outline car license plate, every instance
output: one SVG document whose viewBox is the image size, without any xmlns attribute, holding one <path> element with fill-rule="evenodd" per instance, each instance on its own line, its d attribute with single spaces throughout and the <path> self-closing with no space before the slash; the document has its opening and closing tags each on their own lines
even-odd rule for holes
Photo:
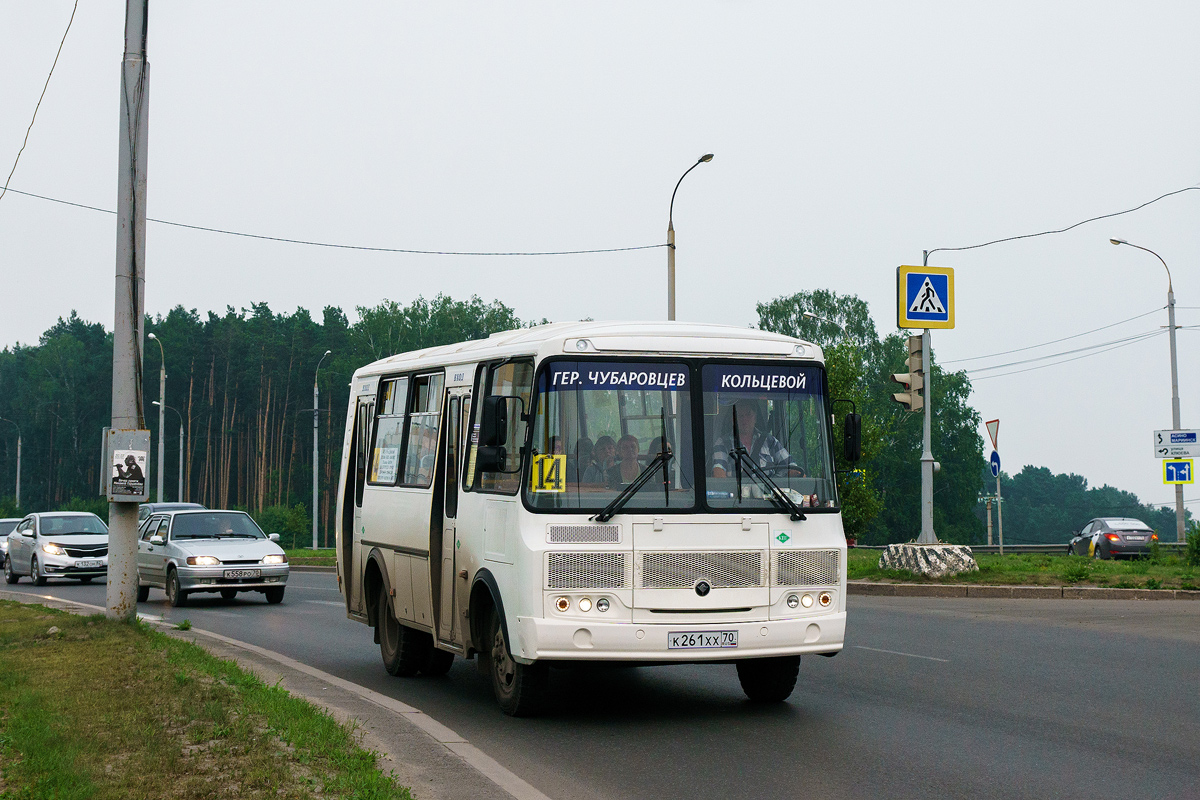
<svg viewBox="0 0 1200 800">
<path fill-rule="evenodd" d="M 668 649 L 702 649 L 725 648 L 736 648 L 738 644 L 738 631 L 702 631 L 698 632 L 668 632 Z"/>
<path fill-rule="evenodd" d="M 1146 537 L 1140 535 L 1136 536 L 1130 535 L 1125 537 L 1126 541 L 1131 542 L 1140 542 L 1145 541 Z"/>
<path fill-rule="evenodd" d="M 91 569 L 103 567 L 103 562 L 100 560 L 77 560 L 74 565 L 77 569 Z"/>
<path fill-rule="evenodd" d="M 224 577 L 228 579 L 251 578 L 257 578 L 261 576 L 261 570 L 257 569 L 229 569 L 224 571 Z"/>
</svg>

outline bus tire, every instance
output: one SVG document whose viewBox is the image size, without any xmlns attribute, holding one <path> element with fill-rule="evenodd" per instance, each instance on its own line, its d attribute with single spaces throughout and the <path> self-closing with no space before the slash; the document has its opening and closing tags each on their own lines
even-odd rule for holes
<svg viewBox="0 0 1200 800">
<path fill-rule="evenodd" d="M 492 609 L 489 621 L 487 641 L 488 651 L 480 655 L 487 660 L 495 698 L 506 715 L 517 717 L 534 716 L 543 709 L 549 682 L 549 671 L 546 663 L 536 663 L 529 665 L 520 664 L 513 659 L 503 633 L 498 610 Z"/>
<path fill-rule="evenodd" d="M 797 681 L 800 662 L 800 655 L 755 659 L 737 662 L 736 667 L 740 684 L 747 697 L 753 702 L 781 702 L 787 699 L 793 691 Z"/>
<path fill-rule="evenodd" d="M 424 675 L 430 677 L 440 677 L 447 674 L 454 662 L 454 653 L 447 651 L 431 647 L 425 662 L 420 671 Z"/>
<path fill-rule="evenodd" d="M 381 587 L 378 603 L 378 631 L 381 655 L 385 668 L 390 675 L 401 677 L 412 677 L 425 665 L 432 643 L 431 637 L 427 633 L 403 626 L 396 618 L 390 602 L 386 588 Z"/>
</svg>

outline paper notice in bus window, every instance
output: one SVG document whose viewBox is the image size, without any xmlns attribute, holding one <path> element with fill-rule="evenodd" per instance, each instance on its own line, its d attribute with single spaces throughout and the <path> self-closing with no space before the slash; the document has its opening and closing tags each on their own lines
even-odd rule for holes
<svg viewBox="0 0 1200 800">
<path fill-rule="evenodd" d="M 397 475 L 399 462 L 399 448 L 391 447 L 377 448 L 376 476 L 374 481 L 384 483 L 394 483 Z"/>
<path fill-rule="evenodd" d="M 560 493 L 565 491 L 566 455 L 545 454 L 533 456 L 531 467 L 531 491 L 536 492 L 549 492 Z"/>
</svg>

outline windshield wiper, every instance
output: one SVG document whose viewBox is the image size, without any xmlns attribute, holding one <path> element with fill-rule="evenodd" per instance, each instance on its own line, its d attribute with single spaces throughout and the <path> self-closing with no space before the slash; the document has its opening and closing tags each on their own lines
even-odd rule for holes
<svg viewBox="0 0 1200 800">
<path fill-rule="evenodd" d="M 663 450 L 653 458 L 632 482 L 627 486 L 601 511 L 590 519 L 600 522 L 606 522 L 630 500 L 649 480 L 660 465 L 664 467 L 674 455 L 668 450 Z"/>
<path fill-rule="evenodd" d="M 733 407 L 733 430 L 734 446 L 731 450 L 735 457 L 734 462 L 737 486 L 737 498 L 740 505 L 742 492 L 742 482 L 741 469 L 743 465 L 758 482 L 769 490 L 769 497 L 777 506 L 789 510 L 793 521 L 806 521 L 806 516 L 803 512 L 766 472 L 756 464 L 741 441 L 738 428 L 736 403 Z"/>
</svg>

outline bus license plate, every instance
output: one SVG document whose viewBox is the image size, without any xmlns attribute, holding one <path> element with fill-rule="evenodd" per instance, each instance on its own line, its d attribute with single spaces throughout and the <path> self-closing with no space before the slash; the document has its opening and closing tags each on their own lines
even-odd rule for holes
<svg viewBox="0 0 1200 800">
<path fill-rule="evenodd" d="M 725 648 L 736 648 L 738 644 L 738 631 L 702 631 L 698 632 L 668 632 L 668 649 L 702 649 Z"/>
<path fill-rule="evenodd" d="M 230 569 L 224 571 L 224 577 L 227 579 L 252 578 L 259 578 L 261 575 L 261 570 L 257 569 Z"/>
<path fill-rule="evenodd" d="M 93 569 L 103 567 L 103 562 L 99 560 L 79 560 L 75 562 L 74 566 L 79 569 Z"/>
</svg>

